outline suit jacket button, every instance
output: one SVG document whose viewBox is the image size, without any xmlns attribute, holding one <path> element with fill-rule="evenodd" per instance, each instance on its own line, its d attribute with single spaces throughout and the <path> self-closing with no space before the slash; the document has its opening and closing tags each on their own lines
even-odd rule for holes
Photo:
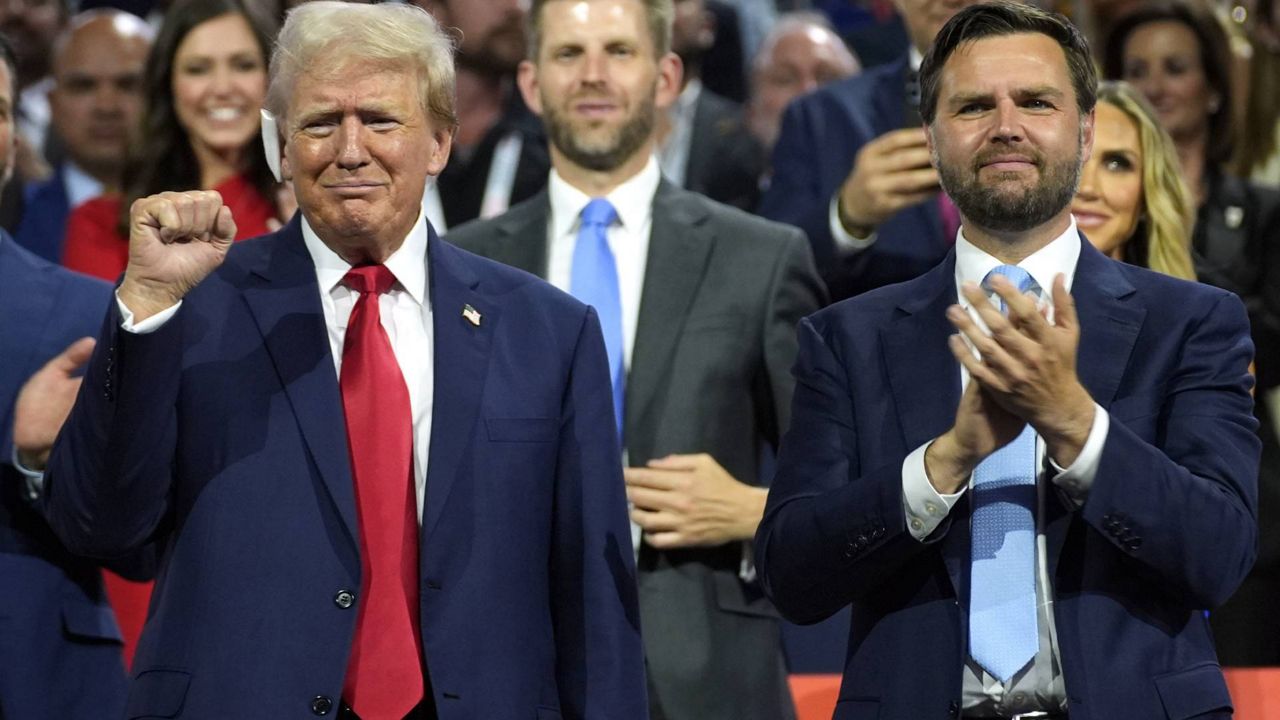
<svg viewBox="0 0 1280 720">
<path fill-rule="evenodd" d="M 948 708 L 948 715 L 951 717 L 958 717 L 959 713 L 959 703 L 955 701 L 950 701 Z"/>
<path fill-rule="evenodd" d="M 311 702 L 311 710 L 315 715 L 320 716 L 326 715 L 332 710 L 333 704 L 332 700 L 328 697 L 324 696 L 316 696 Z"/>
<path fill-rule="evenodd" d="M 1141 538 L 1135 537 L 1131 537 L 1127 542 L 1126 546 L 1128 550 L 1133 551 L 1137 551 L 1141 547 L 1142 543 Z"/>
<path fill-rule="evenodd" d="M 355 595 L 351 592 L 347 590 L 341 590 L 335 595 L 334 600 L 335 605 L 342 609 L 348 609 L 355 603 Z"/>
</svg>

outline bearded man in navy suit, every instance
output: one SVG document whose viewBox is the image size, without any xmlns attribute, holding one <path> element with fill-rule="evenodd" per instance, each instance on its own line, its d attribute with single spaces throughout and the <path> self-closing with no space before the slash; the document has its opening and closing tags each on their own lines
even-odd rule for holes
<svg viewBox="0 0 1280 720">
<path fill-rule="evenodd" d="M 235 222 L 215 192 L 167 193 L 138 201 L 131 210 L 130 261 L 74 409 L 50 460 L 45 510 L 59 535 L 75 550 L 108 557 L 154 542 L 160 552 L 160 574 L 134 664 L 127 717 L 562 718 L 642 718 L 647 715 L 632 551 L 604 345 L 594 311 L 537 279 L 441 243 L 422 215 L 423 189 L 448 160 L 454 126 L 452 43 L 427 13 L 413 6 L 314 2 L 291 11 L 272 59 L 268 105 L 282 130 L 284 176 L 292 180 L 301 212 L 281 231 L 231 248 Z"/>
<path fill-rule="evenodd" d="M 851 605 L 849 646 L 835 718 L 897 720 L 921 718 L 1229 718 L 1231 704 L 1204 612 L 1227 599 L 1251 567 L 1256 552 L 1258 444 L 1252 411 L 1249 324 L 1236 295 L 1107 259 L 1079 234 L 1069 210 L 1081 163 L 1092 149 L 1096 78 L 1086 42 L 1064 18 L 1024 5 L 999 2 L 966 8 L 945 25 L 921 66 L 922 110 L 934 164 L 963 217 L 957 244 L 944 262 L 918 279 L 880 289 L 829 307 L 801 322 L 794 411 L 755 547 L 767 593 L 788 618 L 809 623 Z"/>
</svg>

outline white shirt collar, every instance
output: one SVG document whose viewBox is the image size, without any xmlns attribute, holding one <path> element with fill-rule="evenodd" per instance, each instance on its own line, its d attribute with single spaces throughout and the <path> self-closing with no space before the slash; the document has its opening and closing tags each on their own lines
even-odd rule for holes
<svg viewBox="0 0 1280 720">
<path fill-rule="evenodd" d="M 417 302 L 425 307 L 427 303 L 427 285 L 426 260 L 428 232 L 424 214 L 420 213 L 418 219 L 400 246 L 387 260 L 384 264 L 393 274 L 402 288 Z M 301 228 L 305 244 L 315 266 L 318 281 L 322 292 L 329 293 L 338 285 L 352 266 L 325 244 L 302 215 Z"/>
<path fill-rule="evenodd" d="M 73 209 L 84 202 L 103 193 L 103 184 L 80 168 L 73 162 L 69 160 L 64 162 L 62 169 L 63 184 L 68 200 L 68 207 Z"/>
<path fill-rule="evenodd" d="M 1027 271 L 1038 286 L 1042 299 L 1050 296 L 1053 280 L 1059 272 L 1065 275 L 1066 289 L 1071 289 L 1082 243 L 1073 217 L 1068 227 L 1064 232 L 1045 246 L 1023 260 L 1017 265 Z M 1004 263 L 975 246 L 967 240 L 962 227 L 956 242 L 956 263 L 955 276 L 957 287 L 957 297 L 962 305 L 968 305 L 958 288 L 966 282 L 980 283 L 992 269 Z"/>
<path fill-rule="evenodd" d="M 651 155 L 642 170 L 616 187 L 605 197 L 614 207 L 623 226 L 633 230 L 641 228 L 652 211 L 652 202 L 661 178 L 656 158 Z M 550 174 L 548 190 L 554 238 L 573 232 L 579 221 L 582 210 L 592 198 L 568 183 L 553 168 Z"/>
</svg>

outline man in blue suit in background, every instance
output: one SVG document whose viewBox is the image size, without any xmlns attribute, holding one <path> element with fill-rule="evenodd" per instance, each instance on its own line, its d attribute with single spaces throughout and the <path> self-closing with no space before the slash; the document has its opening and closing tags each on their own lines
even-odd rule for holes
<svg viewBox="0 0 1280 720">
<path fill-rule="evenodd" d="M 95 333 L 109 302 L 110 288 L 106 283 L 69 272 L 33 256 L 0 230 L 0 394 L 0 581 L 9 591 L 0 607 L 0 655 L 7 659 L 0 680 L 0 717 L 40 720 L 118 716 L 124 709 L 126 681 L 119 630 L 104 594 L 99 565 L 69 553 L 56 538 L 34 505 L 42 490 L 41 472 L 57 432 L 70 409 L 79 381 L 72 373 L 89 358 Z M 15 148 L 13 112 L 15 64 L 6 40 L 0 40 L 0 189 L 11 175 Z M 136 576 L 128 567 L 115 569 Z"/>
<path fill-rule="evenodd" d="M 942 264 L 920 277 L 834 305 L 802 321 L 793 417 L 757 540 L 757 564 L 770 597 L 790 619 L 810 623 L 851 605 L 851 630 L 836 718 L 895 720 L 944 717 L 1109 720 L 1120 718 L 1230 718 L 1231 705 L 1204 611 L 1225 601 L 1246 574 L 1256 556 L 1258 443 L 1252 411 L 1249 324 L 1236 295 L 1106 259 L 1080 235 L 1068 210 L 1082 163 L 1092 148 L 1096 78 L 1085 39 L 1063 18 L 1028 6 L 1001 2 L 965 8 L 944 27 L 922 65 L 922 111 L 935 164 L 964 221 L 955 248 Z"/>
<path fill-rule="evenodd" d="M 554 718 L 645 718 L 647 713 L 632 549 L 604 345 L 594 311 L 538 279 L 442 243 L 422 215 L 423 188 L 447 163 L 454 128 L 452 43 L 427 13 L 413 6 L 313 2 L 290 12 L 272 59 L 267 104 L 282 129 L 284 176 L 293 182 L 301 213 L 279 232 L 230 248 L 235 223 L 215 192 L 166 193 L 139 201 L 131 210 L 130 261 L 70 418 L 51 456 L 44 510 L 58 533 L 74 550 L 109 557 L 154 541 L 160 549 L 160 575 L 135 660 L 126 717 Z"/>
<path fill-rule="evenodd" d="M 94 9 L 75 16 L 54 44 L 52 66 L 53 87 L 49 93 L 51 128 L 66 156 L 47 180 L 27 185 L 23 216 L 14 234 L 19 244 L 51 262 L 60 263 L 68 216 L 77 205 L 102 193 L 118 191 L 128 146 L 143 115 L 142 78 L 153 31 L 149 25 L 134 15 L 113 9 Z"/>
<path fill-rule="evenodd" d="M 834 302 L 883 285 L 914 278 L 940 262 L 953 242 L 959 218 L 954 206 L 940 190 L 937 173 L 931 166 L 919 115 L 919 61 L 940 28 L 955 12 L 976 0 L 895 0 L 895 5 L 907 27 L 912 44 L 905 57 L 826 86 L 793 102 L 786 111 L 773 153 L 773 177 L 758 212 L 765 217 L 801 227 L 812 244 L 817 264 Z"/>
</svg>

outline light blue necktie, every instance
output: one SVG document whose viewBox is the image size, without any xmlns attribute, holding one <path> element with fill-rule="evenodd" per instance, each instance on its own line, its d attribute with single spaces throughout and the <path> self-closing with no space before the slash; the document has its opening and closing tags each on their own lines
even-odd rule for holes
<svg viewBox="0 0 1280 720">
<path fill-rule="evenodd" d="M 622 439 L 625 376 L 623 354 L 623 326 L 618 273 L 614 256 L 608 243 L 607 230 L 618 217 L 615 208 L 604 198 L 594 198 L 586 205 L 581 214 L 581 220 L 572 260 L 570 291 L 573 296 L 594 307 L 600 320 L 606 348 L 612 383 L 615 418 L 619 438 Z"/>
<path fill-rule="evenodd" d="M 1036 538 L 1033 510 L 1036 499 L 1036 432 L 1028 424 L 1018 437 L 986 458 L 974 471 L 969 622 L 970 655 L 977 663 L 1002 682 L 1007 682 L 1031 660 L 1038 650 L 1039 638 L 1036 614 L 1035 574 L 1036 570 Z M 1003 265 L 995 268 L 984 278 L 984 287 L 995 274 L 1003 275 L 1024 294 L 1035 283 L 1026 271 L 1016 266 Z M 1001 312 L 1008 311 L 1001 301 Z"/>
</svg>

